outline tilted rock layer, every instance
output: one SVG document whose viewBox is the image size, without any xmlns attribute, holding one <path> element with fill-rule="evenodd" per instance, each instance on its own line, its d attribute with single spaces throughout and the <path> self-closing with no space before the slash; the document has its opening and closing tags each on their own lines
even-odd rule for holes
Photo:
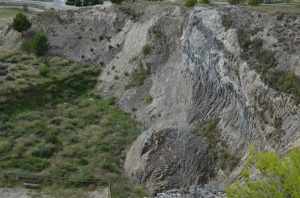
<svg viewBox="0 0 300 198">
<path fill-rule="evenodd" d="M 93 9 L 87 11 L 37 14 L 31 18 L 34 22 L 32 30 L 27 33 L 27 37 L 38 31 L 43 31 L 48 35 L 52 48 L 52 53 L 67 56 L 73 59 L 100 65 L 103 69 L 97 88 L 102 96 L 107 98 L 114 97 L 118 98 L 118 104 L 126 111 L 134 115 L 144 131 L 132 146 L 127 154 L 124 167 L 129 178 L 138 183 L 144 183 L 153 194 L 163 190 L 177 188 L 214 181 L 221 185 L 235 178 L 248 154 L 249 147 L 254 146 L 262 150 L 274 149 L 281 154 L 300 145 L 300 109 L 290 95 L 278 92 L 268 87 L 253 68 L 253 62 L 243 55 L 244 50 L 238 43 L 238 29 L 247 30 L 251 40 L 258 38 L 263 39 L 263 47 L 274 52 L 278 69 L 293 71 L 296 75 L 300 75 L 300 45 L 294 43 L 300 43 L 300 16 L 271 16 L 267 14 L 248 11 L 235 7 L 228 7 L 221 11 L 213 9 L 199 7 L 186 12 L 181 7 L 165 5 L 144 5 L 132 4 L 103 10 Z M 0 48 L 16 49 L 21 39 L 20 35 L 6 28 L 1 30 L 0 34 L 3 41 L 14 38 L 16 43 L 4 42 Z M 216 124 L 210 132 L 218 134 L 210 136 L 201 132 L 197 134 L 192 132 L 199 129 L 199 120 L 206 121 L 217 120 Z M 220 157 L 225 151 L 228 161 L 233 157 L 242 161 L 233 172 L 231 167 L 223 166 Z M 230 21 L 229 26 L 224 23 L 225 15 Z M 51 20 L 46 16 L 51 14 Z M 280 126 L 276 121 L 280 120 Z M 214 137 L 217 141 L 208 137 Z"/>
</svg>

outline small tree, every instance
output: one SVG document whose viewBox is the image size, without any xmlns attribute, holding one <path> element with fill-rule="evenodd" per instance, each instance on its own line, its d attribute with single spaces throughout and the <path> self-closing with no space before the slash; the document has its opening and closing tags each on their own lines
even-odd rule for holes
<svg viewBox="0 0 300 198">
<path fill-rule="evenodd" d="M 239 4 L 243 2 L 243 0 L 227 0 L 227 1 L 230 5 L 234 5 Z"/>
<path fill-rule="evenodd" d="M 23 36 L 23 32 L 30 28 L 32 24 L 28 19 L 23 13 L 18 13 L 14 19 L 13 20 L 12 26 L 14 30 L 15 30 L 22 33 Z"/>
<path fill-rule="evenodd" d="M 75 2 L 75 6 L 79 7 L 83 5 L 82 4 L 81 0 L 76 0 Z"/>
<path fill-rule="evenodd" d="M 49 45 L 47 36 L 43 33 L 37 33 L 34 37 L 32 48 L 33 53 L 37 56 L 42 56 L 47 53 L 47 52 L 50 48 L 50 45 Z"/>
<path fill-rule="evenodd" d="M 21 44 L 21 49 L 27 52 L 32 52 L 32 41 L 25 39 Z"/>
</svg>

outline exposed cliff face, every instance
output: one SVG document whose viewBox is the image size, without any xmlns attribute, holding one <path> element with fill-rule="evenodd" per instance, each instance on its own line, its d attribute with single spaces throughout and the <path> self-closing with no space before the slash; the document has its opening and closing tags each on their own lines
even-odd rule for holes
<svg viewBox="0 0 300 198">
<path fill-rule="evenodd" d="M 220 184 L 225 181 L 225 174 L 230 175 L 229 180 L 235 178 L 239 171 L 240 166 L 232 172 L 228 161 L 239 159 L 244 160 L 247 155 L 249 146 L 253 145 L 263 150 L 274 148 L 281 153 L 300 145 L 300 111 L 291 96 L 271 89 L 261 80 L 261 76 L 252 68 L 256 61 L 244 55 L 246 50 L 240 44 L 239 30 L 244 30 L 252 41 L 261 37 L 264 47 L 272 51 L 276 60 L 276 68 L 290 70 L 299 76 L 300 52 L 300 45 L 292 45 L 299 42 L 300 16 L 270 16 L 266 14 L 246 11 L 240 8 L 232 7 L 221 11 L 205 8 L 196 8 L 188 13 L 175 6 L 149 5 L 127 5 L 122 7 L 104 11 L 92 10 L 75 13 L 59 13 L 46 26 L 42 23 L 43 15 L 33 17 L 34 23 L 33 31 L 46 31 L 51 42 L 53 53 L 65 55 L 76 60 L 80 60 L 103 65 L 103 71 L 99 79 L 98 90 L 103 97 L 117 97 L 119 105 L 126 111 L 132 113 L 143 127 L 144 131 L 128 152 L 124 167 L 129 177 L 136 182 L 145 183 L 149 190 L 154 193 L 168 189 L 216 180 Z M 15 32 L 3 30 L 1 34 L 6 38 L 10 37 L 20 39 Z M 151 48 L 149 54 L 141 52 L 145 43 Z M 4 43 L 2 47 L 11 48 L 17 46 L 10 43 Z M 224 21 L 225 15 L 228 19 L 228 26 Z M 136 75 L 144 78 L 135 79 Z M 296 27 L 291 30 L 287 27 Z"/>
</svg>

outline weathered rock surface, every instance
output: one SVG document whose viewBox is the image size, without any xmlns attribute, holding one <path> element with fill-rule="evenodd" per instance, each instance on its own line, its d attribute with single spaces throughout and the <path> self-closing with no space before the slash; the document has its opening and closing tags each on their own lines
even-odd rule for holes
<svg viewBox="0 0 300 198">
<path fill-rule="evenodd" d="M 166 191 L 162 193 L 158 193 L 156 197 L 154 198 L 224 198 L 226 197 L 224 192 L 219 189 L 218 187 L 214 186 L 192 186 L 188 189 L 184 188 L 178 189 L 174 189 Z"/>
<path fill-rule="evenodd" d="M 226 156 L 234 156 L 242 161 L 247 158 L 249 146 L 255 146 L 262 150 L 274 149 L 281 154 L 300 145 L 300 109 L 291 96 L 271 89 L 261 80 L 261 76 L 253 69 L 253 60 L 243 56 L 243 51 L 238 41 L 238 28 L 247 31 L 251 39 L 259 38 L 263 39 L 263 46 L 275 53 L 277 68 L 292 71 L 296 74 L 300 75 L 300 45 L 296 45 L 300 40 L 300 16 L 271 16 L 267 14 L 247 11 L 237 7 L 228 7 L 222 11 L 206 8 L 195 8 L 188 13 L 179 7 L 166 5 L 137 5 L 133 4 L 102 10 L 92 9 L 87 11 L 38 14 L 32 17 L 34 21 L 32 30 L 28 33 L 27 37 L 38 31 L 43 31 L 48 35 L 52 46 L 52 53 L 64 55 L 73 59 L 101 65 L 103 70 L 97 88 L 103 97 L 117 97 L 120 106 L 135 117 L 144 130 L 128 152 L 124 167 L 129 177 L 136 182 L 145 184 L 152 193 L 215 180 L 219 184 L 225 184 L 225 177 L 228 183 L 237 176 L 242 167 L 242 163 L 233 171 L 228 167 L 221 167 L 220 151 L 226 151 Z M 204 134 L 196 135 L 192 132 L 199 120 L 211 120 L 217 118 L 218 140 L 211 140 Z M 0 48 L 17 49 L 21 40 L 19 34 L 4 28 L 0 33 L 0 37 L 4 42 Z M 145 80 L 136 86 L 127 87 L 132 78 L 130 74 L 141 65 L 146 72 Z M 150 54 L 142 54 L 142 48 L 147 43 L 150 47 Z M 224 23 L 224 16 L 228 16 L 231 22 L 227 27 Z M 211 141 L 215 142 L 216 151 L 211 149 Z M 5 42 L 13 37 L 17 42 Z M 279 127 L 277 120 L 281 121 Z M 152 99 L 146 101 L 147 97 Z"/>
<path fill-rule="evenodd" d="M 140 183 L 146 182 L 148 189 L 152 192 L 157 192 L 157 189 L 171 189 L 175 186 L 188 186 L 194 183 L 206 183 L 208 179 L 213 176 L 214 171 L 213 160 L 208 154 L 207 145 L 205 141 L 200 139 L 201 138 L 191 136 L 184 128 L 176 129 L 169 128 L 171 129 L 165 129 L 158 131 L 151 130 L 143 133 L 134 144 L 125 162 L 125 169 L 135 182 Z M 212 167 L 208 165 L 212 163 Z M 132 155 L 133 153 L 137 155 Z"/>
</svg>

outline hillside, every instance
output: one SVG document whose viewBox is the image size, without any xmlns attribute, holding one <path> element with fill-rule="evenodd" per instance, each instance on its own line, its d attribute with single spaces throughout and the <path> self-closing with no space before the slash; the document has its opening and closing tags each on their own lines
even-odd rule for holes
<svg viewBox="0 0 300 198">
<path fill-rule="evenodd" d="M 1 177 L 1 186 L 14 185 L 21 185 L 22 180 L 17 180 L 12 176 L 18 174 L 32 176 L 51 177 L 50 182 L 42 183 L 44 193 L 57 197 L 86 197 L 87 189 L 94 190 L 111 185 L 112 197 L 134 197 L 147 195 L 141 187 L 136 187 L 124 178 L 122 167 L 127 149 L 140 133 L 133 119 L 114 105 L 114 99 L 108 100 L 101 99 L 93 90 L 98 75 L 101 70 L 99 66 L 91 66 L 59 57 L 42 57 L 38 58 L 33 55 L 19 52 L 7 51 L 0 51 L 1 73 L 0 81 L 1 85 L 0 100 L 1 107 L 0 122 L 0 140 L 1 160 L 0 164 L 1 174 L 13 175 L 7 179 Z M 100 182 L 92 183 L 86 183 L 86 178 L 100 178 Z"/>
<path fill-rule="evenodd" d="M 300 44 L 300 18 L 299 11 L 294 9 L 272 10 L 267 9 L 262 12 L 257 8 L 230 6 L 185 8 L 176 5 L 144 3 L 146 4 L 126 4 L 103 10 L 95 8 L 76 11 L 58 12 L 49 11 L 32 15 L 33 27 L 25 34 L 25 38 L 31 38 L 35 32 L 44 32 L 48 36 L 52 46 L 51 53 L 66 56 L 71 60 L 100 65 L 102 70 L 97 79 L 96 92 L 104 99 L 116 98 L 116 104 L 123 110 L 134 117 L 143 132 L 132 145 L 125 158 L 119 165 L 124 167 L 127 176 L 136 183 L 145 185 L 152 194 L 175 188 L 187 187 L 197 184 L 215 184 L 223 188 L 239 177 L 245 161 L 249 154 L 249 148 L 254 147 L 261 151 L 275 150 L 280 155 L 300 146 L 299 82 Z M 7 27 L 0 32 L 0 36 L 4 42 L 0 48 L 16 50 L 23 39 L 20 35 Z"/>
</svg>

